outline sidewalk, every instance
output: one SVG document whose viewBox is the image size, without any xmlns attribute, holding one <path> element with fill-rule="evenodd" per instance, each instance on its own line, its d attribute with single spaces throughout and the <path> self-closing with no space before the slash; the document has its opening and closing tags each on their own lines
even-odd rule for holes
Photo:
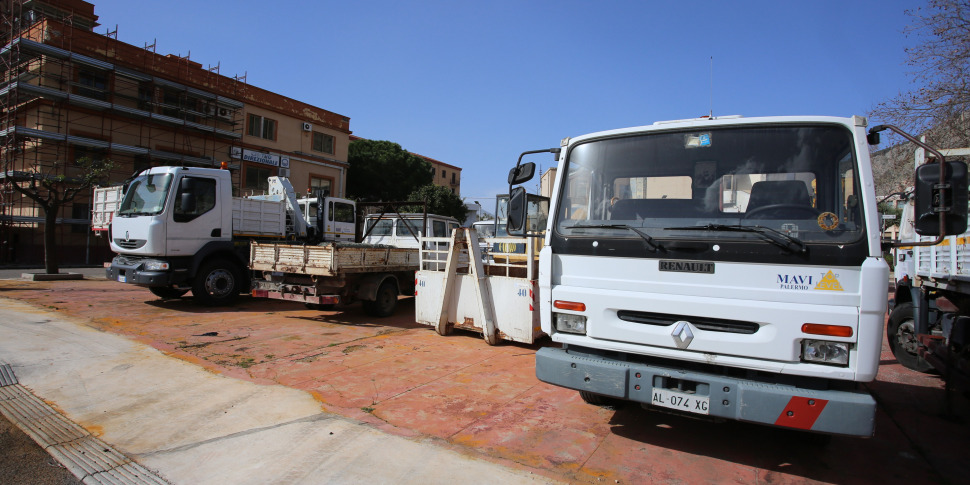
<svg viewBox="0 0 970 485">
<path fill-rule="evenodd" d="M 20 385 L 87 432 L 167 482 L 176 483 L 483 483 L 550 483 L 549 479 L 461 454 L 432 439 L 412 439 L 383 433 L 369 425 L 322 411 L 320 404 L 309 393 L 277 385 L 261 385 L 217 375 L 138 343 L 65 320 L 61 315 L 0 297 L 0 358 L 11 366 Z"/>
<path fill-rule="evenodd" d="M 84 279 L 105 279 L 105 269 L 100 266 L 92 266 L 88 267 L 61 267 L 59 270 L 60 273 L 79 273 L 83 275 Z M 23 273 L 41 273 L 44 271 L 42 267 L 28 268 L 20 268 L 0 267 L 0 280 L 5 279 L 21 279 Z"/>
</svg>

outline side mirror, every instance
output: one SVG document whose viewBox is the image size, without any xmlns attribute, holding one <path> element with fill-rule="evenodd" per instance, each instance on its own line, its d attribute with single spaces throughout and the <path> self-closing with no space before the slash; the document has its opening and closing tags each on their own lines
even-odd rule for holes
<svg viewBox="0 0 970 485">
<path fill-rule="evenodd" d="M 531 162 L 526 162 L 528 163 L 521 164 L 510 170 L 508 180 L 509 185 L 515 185 L 527 182 L 533 178 L 535 174 L 535 163 Z"/>
<path fill-rule="evenodd" d="M 195 189 L 195 180 L 192 178 L 186 177 L 181 179 L 179 187 L 180 191 L 184 193 L 194 193 Z"/>
<path fill-rule="evenodd" d="M 871 132 L 867 134 L 867 141 L 869 145 L 879 145 L 881 142 L 881 137 L 879 132 Z"/>
<path fill-rule="evenodd" d="M 917 234 L 928 236 L 935 236 L 961 234 L 967 230 L 968 196 L 968 169 L 966 163 L 950 161 L 945 163 L 944 184 L 940 186 L 940 173 L 941 167 L 939 163 L 928 163 L 917 168 L 915 178 L 914 205 L 914 228 Z M 944 234 L 940 234 L 940 213 L 945 213 L 945 221 Z"/>
<path fill-rule="evenodd" d="M 196 201 L 195 194 L 185 192 L 181 193 L 181 198 L 179 202 L 180 206 L 180 212 L 186 214 L 195 212 L 196 208 Z"/>
<path fill-rule="evenodd" d="M 516 187 L 511 191 L 508 204 L 508 208 L 506 228 L 509 235 L 516 236 L 523 236 L 525 233 L 525 225 L 527 218 L 527 195 L 526 190 L 522 187 Z"/>
</svg>

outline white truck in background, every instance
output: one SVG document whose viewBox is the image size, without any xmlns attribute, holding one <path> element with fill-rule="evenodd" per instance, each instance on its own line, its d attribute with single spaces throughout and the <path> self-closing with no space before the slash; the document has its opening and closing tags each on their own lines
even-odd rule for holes
<svg viewBox="0 0 970 485">
<path fill-rule="evenodd" d="M 364 218 L 365 227 L 361 242 L 368 244 L 388 245 L 393 247 L 418 249 L 420 245 L 419 241 L 420 237 L 448 237 L 459 225 L 458 220 L 452 217 L 433 214 L 413 213 L 389 213 L 385 214 L 370 214 Z"/>
<path fill-rule="evenodd" d="M 92 231 L 99 236 L 103 233 L 108 233 L 110 226 L 117 211 L 121 203 L 123 195 L 123 186 L 109 186 L 107 187 L 94 187 L 92 197 L 93 201 L 92 206 Z"/>
<path fill-rule="evenodd" d="M 233 198 L 231 174 L 228 170 L 163 166 L 145 170 L 125 184 L 122 199 L 110 223 L 110 247 L 117 255 L 106 270 L 107 279 L 147 287 L 156 295 L 163 298 L 178 298 L 191 290 L 196 300 L 209 305 L 228 305 L 242 292 L 249 292 L 249 243 L 254 240 L 283 240 L 315 242 L 334 232 L 333 227 L 328 231 L 324 223 L 332 221 L 333 213 L 325 209 L 355 204 L 349 200 L 333 198 L 321 199 L 326 212 L 312 225 L 307 223 L 294 190 L 285 178 L 271 177 L 269 195 Z M 105 192 L 115 187 L 95 190 L 95 200 Z"/>
<path fill-rule="evenodd" d="M 577 390 L 589 404 L 628 399 L 654 409 L 718 419 L 729 419 L 823 433 L 871 437 L 877 402 L 860 384 L 873 380 L 878 370 L 886 309 L 889 271 L 883 251 L 867 142 L 877 143 L 878 132 L 891 126 L 874 127 L 867 137 L 865 118 L 803 117 L 723 117 L 673 121 L 564 139 L 558 148 L 524 152 L 510 175 L 509 234 L 543 238 L 538 265 L 538 306 L 542 330 L 562 347 L 544 347 L 536 353 L 536 374 L 541 381 Z M 557 154 L 558 168 L 546 228 L 534 234 L 526 229 L 528 198 L 521 184 L 534 177 L 535 163 L 522 163 L 522 156 L 545 152 Z M 930 214 L 947 213 L 946 204 L 929 205 L 948 190 L 966 192 L 966 180 L 944 179 L 939 168 L 921 202 Z M 962 214 L 950 213 L 948 219 L 966 219 L 966 198 Z"/>
<path fill-rule="evenodd" d="M 921 372 L 939 372 L 950 389 L 970 390 L 970 233 L 957 227 L 952 230 L 960 232 L 936 242 L 937 237 L 925 235 L 927 212 L 918 208 L 914 198 L 910 198 L 904 207 L 900 223 L 899 241 L 896 256 L 896 286 L 887 331 L 887 339 L 891 349 L 898 362 L 907 368 Z M 970 148 L 938 149 L 938 154 L 947 157 L 970 157 Z M 933 155 L 921 147 L 915 150 L 915 166 L 919 167 L 927 164 Z M 969 194 L 964 190 L 962 194 L 952 194 L 949 204 L 967 206 Z M 957 177 L 963 166 L 955 163 L 950 169 Z M 927 246 L 915 246 L 910 243 L 935 243 Z M 962 176 L 967 177 L 965 169 Z"/>
</svg>

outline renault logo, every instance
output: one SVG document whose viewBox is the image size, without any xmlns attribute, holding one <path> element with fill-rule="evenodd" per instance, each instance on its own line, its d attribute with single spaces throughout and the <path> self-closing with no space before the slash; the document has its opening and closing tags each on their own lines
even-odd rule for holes
<svg viewBox="0 0 970 485">
<path fill-rule="evenodd" d="M 130 240 L 130 236 L 128 231 L 126 231 L 125 235 L 125 239 L 126 241 Z"/>
<path fill-rule="evenodd" d="M 676 346 L 681 349 L 686 349 L 694 337 L 690 323 L 686 321 L 677 321 L 675 324 L 672 334 Z"/>
</svg>

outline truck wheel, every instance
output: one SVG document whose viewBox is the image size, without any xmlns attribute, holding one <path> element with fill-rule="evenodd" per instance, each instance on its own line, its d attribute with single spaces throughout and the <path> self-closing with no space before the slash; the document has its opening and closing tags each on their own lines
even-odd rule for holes
<svg viewBox="0 0 970 485">
<path fill-rule="evenodd" d="M 177 299 L 181 297 L 186 294 L 190 290 L 184 289 L 179 289 L 174 287 L 168 286 L 170 287 L 150 287 L 149 290 L 155 295 L 163 299 Z"/>
<path fill-rule="evenodd" d="M 192 293 L 196 300 L 205 305 L 212 306 L 228 305 L 234 302 L 240 291 L 240 284 L 242 280 L 236 267 L 233 263 L 223 260 L 218 260 L 203 265 L 198 272 L 192 287 Z"/>
<path fill-rule="evenodd" d="M 373 301 L 363 301 L 362 304 L 366 313 L 372 316 L 379 317 L 386 317 L 392 315 L 396 309 L 398 296 L 395 284 L 392 281 L 388 280 L 381 284 Z"/>
<path fill-rule="evenodd" d="M 924 373 L 933 372 L 933 367 L 918 356 L 918 343 L 915 333 L 915 324 L 914 309 L 911 301 L 897 305 L 890 314 L 887 332 L 887 339 L 893 354 L 899 363 L 909 369 Z"/>
<path fill-rule="evenodd" d="M 579 391 L 580 397 L 588 404 L 600 406 L 610 406 L 617 407 L 621 405 L 623 401 L 619 399 L 614 398 L 601 395 L 586 391 Z"/>
</svg>

